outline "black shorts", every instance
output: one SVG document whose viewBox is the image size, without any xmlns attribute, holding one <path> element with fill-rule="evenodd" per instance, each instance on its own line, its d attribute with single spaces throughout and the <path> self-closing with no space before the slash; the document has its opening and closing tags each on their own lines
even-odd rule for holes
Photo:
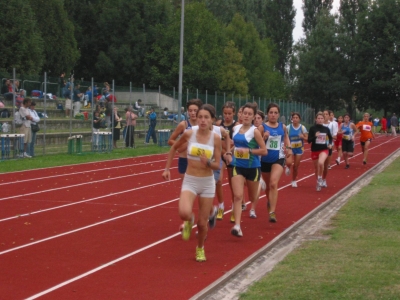
<svg viewBox="0 0 400 300">
<path fill-rule="evenodd" d="M 241 175 L 242 176 L 247 180 L 252 181 L 260 181 L 260 177 L 261 171 L 260 173 L 260 168 L 248 168 L 236 167 L 237 166 L 233 167 L 233 176 Z"/>
<path fill-rule="evenodd" d="M 367 141 L 361 142 L 360 141 L 361 146 L 365 146 L 365 144 L 368 140 L 370 142 L 372 142 L 372 139 L 368 139 Z"/>
<path fill-rule="evenodd" d="M 270 173 L 272 168 L 272 165 L 277 164 L 282 166 L 283 168 L 285 164 L 285 158 L 282 158 L 272 163 L 261 162 L 261 172 L 266 173 Z"/>
<path fill-rule="evenodd" d="M 343 152 L 352 153 L 354 152 L 354 142 L 351 140 L 342 140 L 342 150 Z"/>
</svg>

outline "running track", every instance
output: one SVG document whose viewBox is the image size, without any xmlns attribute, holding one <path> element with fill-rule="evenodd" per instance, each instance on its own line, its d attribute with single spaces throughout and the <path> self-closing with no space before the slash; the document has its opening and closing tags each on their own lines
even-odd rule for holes
<svg viewBox="0 0 400 300">
<path fill-rule="evenodd" d="M 216 228 L 209 232 L 205 247 L 207 262 L 198 264 L 194 258 L 196 242 L 194 231 L 189 242 L 183 242 L 177 230 L 180 222 L 177 211 L 177 204 L 180 187 L 176 165 L 172 170 L 172 180 L 165 183 L 160 176 L 165 165 L 166 154 L 20 172 L 0 174 L 0 268 L 0 299 L 188 299 L 233 268 L 247 257 L 265 245 L 287 228 L 400 147 L 400 139 L 380 135 L 371 145 L 368 164 L 363 166 L 358 142 L 350 169 L 344 171 L 344 163 L 338 166 L 334 162 L 327 178 L 328 187 L 319 192 L 315 192 L 315 179 L 308 145 L 300 167 L 298 189 L 290 188 L 291 177 L 282 176 L 277 210 L 278 224 L 269 224 L 264 195 L 260 200 L 257 211 L 258 219 L 249 219 L 247 210 L 242 216 L 243 239 L 233 237 L 230 233 L 230 193 L 227 185 L 224 185 L 226 213 L 223 221 L 219 221 Z"/>
</svg>

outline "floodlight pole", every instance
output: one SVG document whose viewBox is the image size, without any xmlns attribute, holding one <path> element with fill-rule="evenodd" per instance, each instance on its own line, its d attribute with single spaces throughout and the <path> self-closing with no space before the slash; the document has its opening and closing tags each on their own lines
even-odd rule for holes
<svg viewBox="0 0 400 300">
<path fill-rule="evenodd" d="M 178 96 L 178 124 L 181 120 L 181 116 L 182 98 L 182 92 L 183 72 L 183 55 L 184 35 L 184 8 L 185 2 L 186 1 L 182 0 L 181 11 L 181 22 L 180 43 L 180 49 L 179 70 L 179 75 Z"/>
</svg>

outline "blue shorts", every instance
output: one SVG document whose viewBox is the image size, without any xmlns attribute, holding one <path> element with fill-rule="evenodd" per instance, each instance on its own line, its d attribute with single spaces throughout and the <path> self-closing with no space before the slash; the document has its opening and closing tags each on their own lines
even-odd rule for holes
<svg viewBox="0 0 400 300">
<path fill-rule="evenodd" d="M 219 181 L 221 175 L 221 171 L 223 162 L 221 158 L 220 163 L 220 168 L 217 170 L 213 170 L 214 178 L 215 182 Z"/>
<path fill-rule="evenodd" d="M 180 174 L 184 174 L 186 173 L 187 165 L 188 167 L 188 162 L 187 158 L 181 157 L 179 157 L 178 162 L 178 170 Z"/>
<path fill-rule="evenodd" d="M 300 147 L 302 148 L 292 148 L 292 151 L 293 155 L 303 155 L 304 153 L 304 147 Z"/>
</svg>

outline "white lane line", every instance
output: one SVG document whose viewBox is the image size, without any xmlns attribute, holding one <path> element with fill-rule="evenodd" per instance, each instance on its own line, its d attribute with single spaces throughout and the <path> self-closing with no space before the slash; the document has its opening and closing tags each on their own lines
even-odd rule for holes
<svg viewBox="0 0 400 300">
<path fill-rule="evenodd" d="M 73 188 L 86 185 L 97 184 L 103 182 L 114 180 L 118 180 L 124 178 L 130 177 L 139 176 L 146 174 L 158 172 L 161 172 L 165 169 L 157 169 L 159 170 L 148 171 L 141 173 L 131 174 L 122 176 L 114 177 L 110 177 L 110 178 L 93 181 L 85 182 L 83 183 L 66 186 L 50 189 L 34 192 L 29 193 L 10 196 L 8 197 L 0 198 L 0 201 L 3 201 L 17 198 L 22 197 L 30 196 L 38 194 L 46 193 L 69 188 Z M 174 169 L 178 167 L 173 167 L 170 169 Z"/>
<path fill-rule="evenodd" d="M 119 216 L 89 225 L 82 227 L 69 231 L 56 235 L 33 242 L 26 244 L 0 252 L 0 256 L 1 255 L 21 249 L 34 245 L 47 241 L 51 240 L 67 235 L 81 231 L 113 221 L 126 217 L 145 211 L 171 203 L 176 201 L 180 199 L 178 198 L 174 198 L 176 199 L 171 200 L 142 209 Z"/>
<path fill-rule="evenodd" d="M 2 219 L 0 219 L 0 222 L 8 221 L 9 220 L 16 219 L 21 217 L 28 216 L 45 212 L 54 210 L 71 206 L 88 202 L 104 198 L 122 194 L 129 192 L 136 191 L 141 189 L 153 187 L 159 185 L 165 184 L 169 182 L 178 181 L 182 179 L 178 178 L 173 180 L 161 182 L 149 185 L 138 187 L 131 189 L 113 193 L 96 197 L 80 201 L 62 205 L 41 210 L 23 214 Z M 164 202 L 167 203 L 169 202 Z"/>
<path fill-rule="evenodd" d="M 38 180 L 50 179 L 60 177 L 71 176 L 93 172 L 100 172 L 104 170 L 118 169 L 120 168 L 133 167 L 141 165 L 145 165 L 150 164 L 161 162 L 165 162 L 167 160 L 159 160 L 155 161 L 149 161 L 151 162 L 132 164 L 128 165 L 111 167 L 96 169 L 84 171 L 70 173 L 60 174 L 43 177 L 39 177 L 28 179 L 21 180 L 17 180 L 12 182 L 0 183 L 0 186 L 14 184 L 19 184 L 25 182 L 30 182 Z M 70 166 L 65 166 L 63 167 L 67 168 Z M 174 158 L 174 160 L 176 159 L 178 158 Z"/>
</svg>

